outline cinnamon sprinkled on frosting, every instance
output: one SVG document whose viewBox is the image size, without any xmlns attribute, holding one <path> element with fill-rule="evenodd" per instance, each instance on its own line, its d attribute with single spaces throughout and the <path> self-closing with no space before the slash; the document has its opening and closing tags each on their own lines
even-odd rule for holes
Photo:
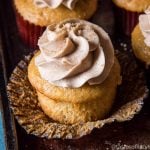
<svg viewBox="0 0 150 150">
<path fill-rule="evenodd" d="M 114 51 L 112 45 L 108 36 L 101 28 L 93 24 L 86 21 L 78 20 L 72 20 L 70 21 L 66 21 L 55 26 L 55 25 L 48 26 L 46 30 L 40 38 L 38 43 L 41 53 L 40 55 L 36 57 L 35 62 L 36 66 L 37 66 L 42 78 L 53 84 L 57 86 L 66 87 L 71 87 L 75 88 L 80 87 L 86 83 L 87 81 L 90 85 L 102 83 L 107 77 L 111 69 L 114 62 Z"/>
</svg>

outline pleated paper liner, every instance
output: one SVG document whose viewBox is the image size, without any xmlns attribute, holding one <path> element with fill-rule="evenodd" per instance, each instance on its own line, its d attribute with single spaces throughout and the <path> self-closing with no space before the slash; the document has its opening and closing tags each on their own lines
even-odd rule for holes
<svg viewBox="0 0 150 150">
<path fill-rule="evenodd" d="M 124 34 L 125 35 L 130 36 L 134 28 L 137 24 L 138 22 L 139 16 L 141 13 L 129 11 L 118 7 L 114 5 L 114 13 L 115 17 L 116 31 L 120 31 L 119 32 Z"/>
<path fill-rule="evenodd" d="M 8 95 L 13 113 L 14 113 L 15 117 L 21 126 L 25 129 L 28 134 L 32 134 L 36 136 L 45 138 L 49 139 L 53 138 L 74 139 L 79 138 L 83 136 L 91 133 L 94 128 L 102 128 L 106 124 L 111 123 L 115 121 L 120 122 L 126 121 L 132 119 L 134 115 L 140 111 L 142 107 L 144 98 L 148 95 L 148 90 L 146 85 L 146 81 L 143 70 L 137 66 L 136 62 L 133 56 L 124 52 L 117 52 L 117 56 L 121 65 L 122 71 L 122 80 L 123 78 L 122 84 L 118 89 L 117 95 L 116 97 L 116 101 L 111 112 L 109 116 L 103 120 L 98 120 L 93 122 L 89 122 L 80 124 L 75 124 L 71 125 L 61 124 L 47 117 L 41 109 L 38 104 L 37 95 L 35 91 L 32 87 L 28 80 L 27 74 L 27 70 L 28 64 L 32 57 L 32 55 L 27 56 L 24 60 L 20 61 L 16 68 L 14 70 L 11 76 L 7 87 Z"/>
<path fill-rule="evenodd" d="M 16 17 L 16 21 L 18 29 L 19 34 L 21 38 L 25 45 L 26 45 L 30 48 L 35 49 L 38 47 L 37 45 L 39 37 L 41 36 L 43 32 L 46 28 L 47 27 L 43 27 L 36 25 L 35 25 L 25 20 L 24 19 L 17 11 L 16 9 L 15 11 Z"/>
</svg>

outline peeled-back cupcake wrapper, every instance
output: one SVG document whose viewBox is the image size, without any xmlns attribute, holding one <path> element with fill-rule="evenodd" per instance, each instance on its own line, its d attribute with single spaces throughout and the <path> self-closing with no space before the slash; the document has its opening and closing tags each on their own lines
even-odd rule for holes
<svg viewBox="0 0 150 150">
<path fill-rule="evenodd" d="M 119 29 L 120 32 L 126 34 L 124 35 L 130 36 L 135 26 L 137 25 L 138 21 L 138 20 L 140 13 L 136 12 L 132 12 L 118 7 L 116 6 L 114 6 L 115 17 L 116 21 L 116 29 Z"/>
<path fill-rule="evenodd" d="M 40 137 L 44 137 L 48 139 L 53 138 L 73 139 L 78 138 L 91 133 L 94 128 L 102 128 L 106 124 L 111 123 L 115 121 L 120 122 L 132 119 L 134 115 L 140 111 L 142 107 L 144 98 L 148 95 L 148 90 L 146 86 L 146 82 L 143 70 L 137 66 L 136 62 L 133 56 L 129 54 L 128 55 L 124 52 L 117 52 L 117 56 L 121 65 L 122 71 L 122 85 L 118 89 L 116 99 L 116 101 L 110 114 L 106 119 L 102 120 L 98 120 L 93 122 L 89 122 L 80 124 L 81 123 L 71 125 L 61 124 L 47 117 L 41 109 L 38 103 L 37 95 L 35 89 L 31 85 L 28 80 L 27 74 L 27 70 L 28 64 L 32 57 L 32 55 L 27 56 L 24 60 L 20 61 L 16 68 L 14 70 L 10 78 L 9 83 L 7 87 L 8 96 L 10 101 L 11 107 L 15 117 L 21 126 L 25 129 L 28 134 L 32 134 Z"/>
<path fill-rule="evenodd" d="M 31 48 L 36 49 L 38 47 L 37 44 L 39 38 L 42 34 L 46 27 L 42 27 L 37 25 L 37 26 L 33 24 L 28 22 L 29 21 L 24 20 L 24 19 L 17 11 L 16 9 L 16 20 L 18 28 L 19 34 L 22 40 L 25 44 Z"/>
</svg>

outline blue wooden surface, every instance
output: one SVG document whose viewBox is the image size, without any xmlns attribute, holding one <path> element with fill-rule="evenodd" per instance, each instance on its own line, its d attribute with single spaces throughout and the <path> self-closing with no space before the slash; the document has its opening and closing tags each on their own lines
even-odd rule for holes
<svg viewBox="0 0 150 150">
<path fill-rule="evenodd" d="M 6 150 L 5 136 L 4 125 L 3 124 L 2 111 L 0 107 L 0 150 Z"/>
</svg>

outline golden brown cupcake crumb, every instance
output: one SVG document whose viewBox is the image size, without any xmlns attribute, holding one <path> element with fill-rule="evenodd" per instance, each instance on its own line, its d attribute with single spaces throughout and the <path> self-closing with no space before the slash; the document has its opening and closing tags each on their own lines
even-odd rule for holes
<svg viewBox="0 0 150 150">
<path fill-rule="evenodd" d="M 117 89 L 116 88 L 120 81 L 121 83 L 120 72 L 120 66 L 117 59 L 116 58 L 115 63 L 109 76 L 103 84 L 97 86 L 97 90 L 95 90 L 98 96 L 99 93 L 99 98 L 96 99 L 92 99 L 92 95 L 87 93 L 86 92 L 86 90 L 82 90 L 82 94 L 88 94 L 86 95 L 92 100 L 88 102 L 88 101 L 80 103 L 61 101 L 59 99 L 55 99 L 55 100 L 49 98 L 37 91 L 38 97 L 39 102 L 41 107 L 45 113 L 46 114 L 51 118 L 61 123 L 70 124 L 79 123 L 83 123 L 89 121 L 95 121 L 99 119 L 103 119 L 109 112 L 110 111 L 115 99 Z M 78 95 L 74 95 L 73 90 L 72 92 L 72 97 L 74 100 L 77 96 Z M 95 87 L 87 85 L 91 90 Z M 60 98 L 65 97 L 65 93 L 62 94 Z M 32 80 L 29 75 L 30 82 Z M 67 94 L 69 89 L 65 91 Z M 81 91 L 81 88 L 77 89 Z M 60 91 L 58 90 L 57 90 L 58 93 Z M 106 93 L 109 91 L 109 94 Z M 57 95 L 56 91 L 55 93 Z"/>
</svg>

